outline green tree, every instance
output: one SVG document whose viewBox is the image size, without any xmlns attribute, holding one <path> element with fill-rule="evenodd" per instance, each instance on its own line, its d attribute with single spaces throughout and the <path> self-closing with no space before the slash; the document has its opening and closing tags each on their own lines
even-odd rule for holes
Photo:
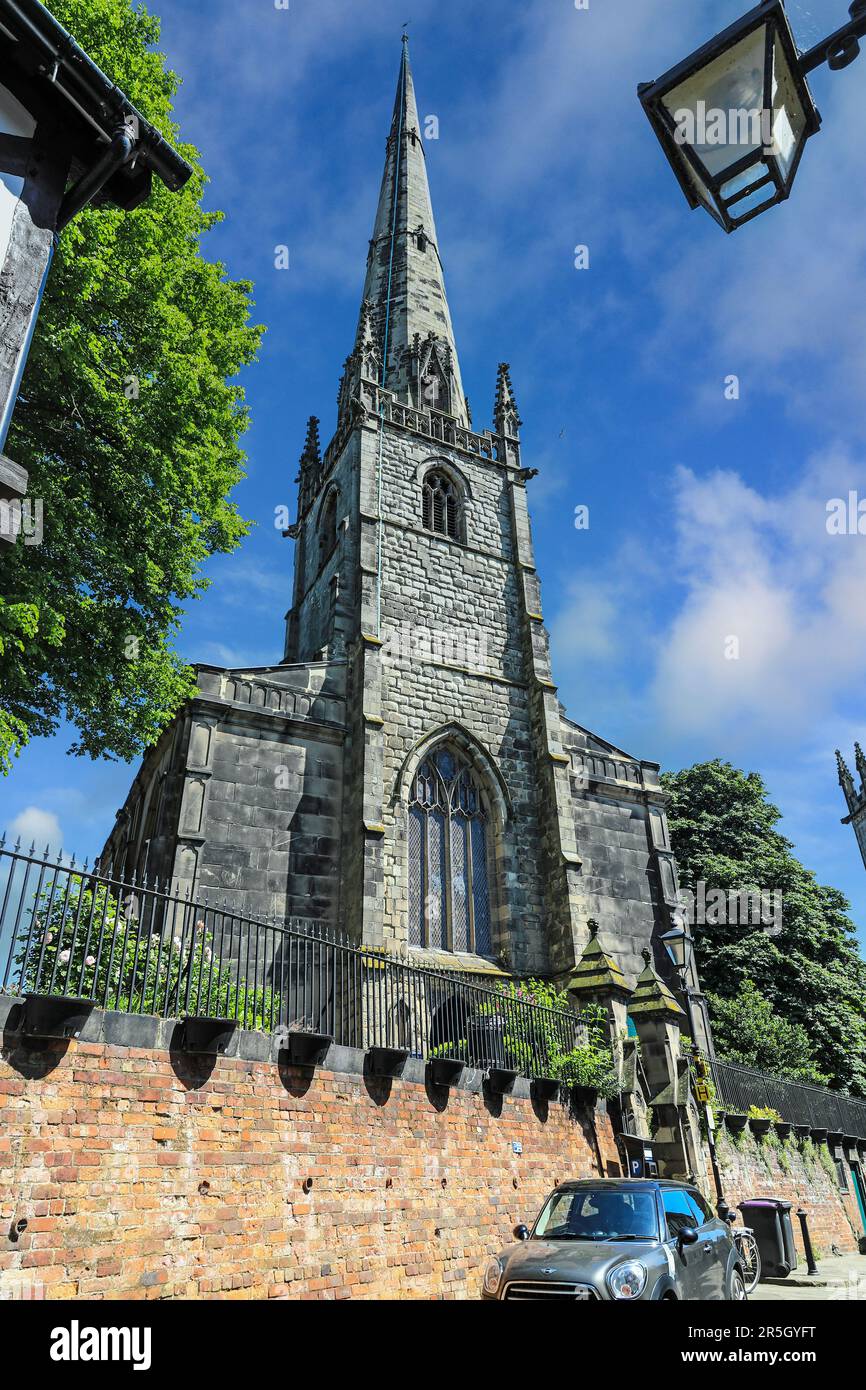
<svg viewBox="0 0 866 1390">
<path fill-rule="evenodd" d="M 779 1016 L 768 999 L 764 998 L 750 979 L 745 978 L 736 997 L 726 999 L 712 993 L 707 993 L 712 1019 L 714 1040 L 719 1056 L 726 1060 L 792 1079 L 819 1085 L 827 1084 L 828 1078 L 814 1063 L 812 1042 L 804 1027 Z"/>
<path fill-rule="evenodd" d="M 728 922 L 695 926 L 698 966 L 704 988 L 718 1000 L 736 1000 L 747 980 L 775 1017 L 801 1029 L 809 1040 L 812 1064 L 835 1087 L 866 1095 L 866 966 L 860 954 L 846 899 L 838 890 L 820 885 L 792 853 L 792 845 L 777 828 L 781 812 L 767 800 L 766 788 L 758 773 L 747 774 L 718 759 L 662 777 L 671 799 L 669 812 L 673 847 L 678 859 L 682 886 L 693 891 L 701 880 L 710 888 L 782 892 L 781 931 L 771 936 L 763 925 Z M 781 1050 L 769 1070 L 786 1075 L 787 1053 Z M 722 1019 L 722 1039 L 735 1037 L 733 1014 Z M 796 1067 L 808 1065 L 802 1051 L 797 1050 Z"/>
<path fill-rule="evenodd" d="M 206 180 L 193 147 L 179 143 L 170 103 L 179 82 L 158 52 L 159 22 L 128 0 L 49 0 L 49 8 L 158 129 L 177 145 L 196 171 L 181 193 L 170 193 L 155 177 L 151 198 L 131 214 L 107 206 L 86 210 L 63 231 L 51 271 L 6 452 L 29 471 L 29 494 L 43 501 L 42 544 L 8 548 L 0 561 L 0 768 L 31 736 L 51 734 L 65 716 L 79 730 L 73 753 L 129 759 L 154 740 L 193 687 L 192 673 L 171 649 L 185 602 L 207 587 L 200 570 L 208 556 L 233 550 L 248 528 L 228 496 L 244 474 L 240 439 L 248 423 L 242 391 L 233 378 L 256 354 L 262 330 L 249 324 L 250 283 L 228 279 L 224 267 L 202 257 L 199 240 L 222 217 L 201 207 Z"/>
</svg>

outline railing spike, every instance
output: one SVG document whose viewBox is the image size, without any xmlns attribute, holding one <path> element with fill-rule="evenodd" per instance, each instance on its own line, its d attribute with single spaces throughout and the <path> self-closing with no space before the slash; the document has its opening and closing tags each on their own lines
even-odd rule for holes
<svg viewBox="0 0 866 1390">
<path fill-rule="evenodd" d="M 35 840 L 33 840 L 30 847 L 29 854 L 30 858 L 35 856 Z"/>
<path fill-rule="evenodd" d="M 0 851 L 5 847 L 6 839 L 6 834 L 5 829 L 0 836 Z"/>
<path fill-rule="evenodd" d="M 21 847 L 21 838 L 19 834 L 14 847 L 14 852 L 19 854 Z"/>
</svg>

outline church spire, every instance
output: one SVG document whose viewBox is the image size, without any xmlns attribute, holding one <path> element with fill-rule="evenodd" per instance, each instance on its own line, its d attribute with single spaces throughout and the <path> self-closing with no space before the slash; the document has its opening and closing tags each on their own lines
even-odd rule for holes
<svg viewBox="0 0 866 1390">
<path fill-rule="evenodd" d="M 404 38 L 396 98 L 386 149 L 386 159 L 364 285 L 362 315 L 369 314 L 373 334 L 386 359 L 383 385 L 402 401 L 453 415 L 464 426 L 468 421 L 427 178 L 425 147 L 420 126 L 406 36 Z"/>
</svg>

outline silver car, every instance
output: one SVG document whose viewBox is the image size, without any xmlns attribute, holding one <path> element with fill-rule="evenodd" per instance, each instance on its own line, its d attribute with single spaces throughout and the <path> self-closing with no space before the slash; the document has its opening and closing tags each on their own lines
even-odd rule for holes
<svg viewBox="0 0 866 1390">
<path fill-rule="evenodd" d="M 573 1301 L 745 1300 L 746 1293 L 740 1257 L 727 1223 L 716 1216 L 696 1187 L 676 1181 L 645 1179 L 590 1179 L 560 1184 L 549 1196 L 531 1232 L 524 1226 L 515 1227 L 517 1242 L 489 1261 L 483 1276 L 482 1299 L 508 1301 L 565 1299 Z"/>
</svg>

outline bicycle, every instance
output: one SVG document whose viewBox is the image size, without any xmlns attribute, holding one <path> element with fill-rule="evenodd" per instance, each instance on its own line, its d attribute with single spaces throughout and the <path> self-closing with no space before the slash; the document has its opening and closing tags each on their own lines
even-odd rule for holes
<svg viewBox="0 0 866 1390">
<path fill-rule="evenodd" d="M 741 1258 L 746 1295 L 751 1294 L 758 1285 L 761 1274 L 761 1260 L 758 1244 L 752 1229 L 745 1227 L 731 1227 L 731 1234 Z"/>
</svg>

